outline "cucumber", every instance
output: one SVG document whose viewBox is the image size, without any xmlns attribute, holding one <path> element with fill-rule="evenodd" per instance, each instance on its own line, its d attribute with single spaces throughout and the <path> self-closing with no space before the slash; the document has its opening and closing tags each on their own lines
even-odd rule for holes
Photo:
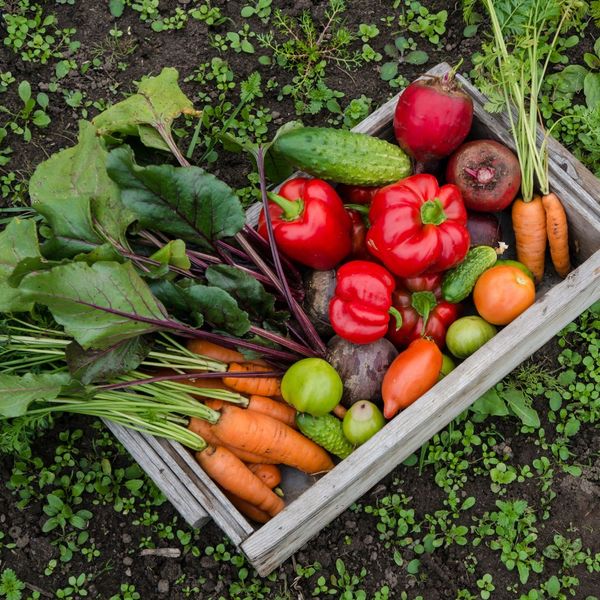
<svg viewBox="0 0 600 600">
<path fill-rule="evenodd" d="M 399 180 L 411 174 L 411 161 L 407 154 L 399 147 L 386 141 L 365 134 L 329 128 L 309 127 L 301 127 L 289 131 L 278 136 L 273 147 L 274 151 L 292 165 L 314 176 L 349 185 L 382 186 Z"/>
<path fill-rule="evenodd" d="M 441 287 L 443 299 L 452 303 L 458 303 L 467 297 L 472 291 L 479 276 L 496 263 L 497 259 L 496 251 L 491 246 L 477 246 L 469 250 L 463 262 L 456 267 L 447 272 L 443 279 Z"/>
<path fill-rule="evenodd" d="M 518 268 L 530 278 L 535 281 L 533 273 L 529 270 L 527 266 L 522 263 L 515 260 L 502 259 L 497 261 L 494 266 L 512 266 Z"/>
<path fill-rule="evenodd" d="M 331 453 L 343 459 L 347 457 L 353 450 L 353 446 L 346 438 L 343 433 L 341 421 L 331 414 L 315 417 L 307 413 L 299 413 L 296 417 L 296 423 L 301 432 L 307 437 Z"/>
</svg>

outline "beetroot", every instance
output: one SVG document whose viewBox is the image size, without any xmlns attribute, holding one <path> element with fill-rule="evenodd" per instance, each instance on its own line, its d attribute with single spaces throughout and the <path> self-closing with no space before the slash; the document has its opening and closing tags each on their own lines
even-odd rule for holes
<svg viewBox="0 0 600 600">
<path fill-rule="evenodd" d="M 447 182 L 456 184 L 461 190 L 466 207 L 477 211 L 492 212 L 503 210 L 512 202 L 519 190 L 521 182 L 520 166 L 518 159 L 512 151 L 504 145 L 492 140 L 475 140 L 462 145 L 451 157 L 448 163 L 446 171 Z"/>
<path fill-rule="evenodd" d="M 469 95 L 465 93 L 455 81 L 453 71 L 442 77 L 431 77 L 413 82 L 402 93 L 397 104 L 394 117 L 394 129 L 396 138 L 400 146 L 418 162 L 425 162 L 440 159 L 449 155 L 463 142 L 471 127 L 473 114 L 473 104 Z"/>
<path fill-rule="evenodd" d="M 480 213 L 468 211 L 467 223 L 467 227 L 470 237 L 470 247 L 485 245 L 486 246 L 496 247 L 502 239 L 502 232 L 500 223 L 498 219 L 494 214 Z"/>
</svg>

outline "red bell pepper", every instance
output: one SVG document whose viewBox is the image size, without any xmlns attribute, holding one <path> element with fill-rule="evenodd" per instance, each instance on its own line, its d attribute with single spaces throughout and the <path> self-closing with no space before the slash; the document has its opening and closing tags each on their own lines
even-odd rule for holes
<svg viewBox="0 0 600 600">
<path fill-rule="evenodd" d="M 427 173 L 411 176 L 379 190 L 373 199 L 369 214 L 371 226 L 367 235 L 367 246 L 372 254 L 381 260 L 388 269 L 400 277 L 411 277 L 426 273 L 440 272 L 448 269 L 462 261 L 468 252 L 470 240 L 467 228 L 467 213 L 458 187 L 452 184 L 445 185 L 440 188 L 435 177 Z"/>
<path fill-rule="evenodd" d="M 440 349 L 444 348 L 447 328 L 459 317 L 462 308 L 460 304 L 453 304 L 442 300 L 441 289 L 442 274 L 431 274 L 429 275 L 399 280 L 398 285 L 392 295 L 392 304 L 401 316 L 401 324 L 399 328 L 395 322 L 390 321 L 387 334 L 387 338 L 399 348 L 403 348 L 409 345 L 412 341 L 421 337 L 429 337 L 437 344 Z"/>
<path fill-rule="evenodd" d="M 278 194 L 269 193 L 269 208 L 276 243 L 285 255 L 301 264 L 320 270 L 331 269 L 349 254 L 352 246 L 351 237 L 352 222 L 334 188 L 323 180 L 300 177 L 288 181 L 280 189 Z M 268 240 L 268 234 L 263 212 L 261 212 L 258 225 L 258 233 Z"/>
<path fill-rule="evenodd" d="M 388 328 L 390 314 L 397 315 L 397 311 L 391 306 L 391 295 L 395 285 L 394 277 L 383 267 L 371 262 L 358 260 L 346 263 L 338 269 L 336 289 L 329 306 L 329 317 L 332 326 L 337 335 L 355 344 L 365 344 L 373 342 L 384 336 Z"/>
</svg>

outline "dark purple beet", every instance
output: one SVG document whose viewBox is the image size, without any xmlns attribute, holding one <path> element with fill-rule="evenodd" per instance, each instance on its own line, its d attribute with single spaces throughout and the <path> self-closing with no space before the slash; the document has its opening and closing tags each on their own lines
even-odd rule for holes
<svg viewBox="0 0 600 600">
<path fill-rule="evenodd" d="M 469 232 L 471 240 L 471 247 L 485 245 L 495 247 L 502 239 L 502 232 L 500 223 L 497 217 L 491 213 L 480 213 L 468 211 L 468 215 L 467 228 Z"/>
</svg>

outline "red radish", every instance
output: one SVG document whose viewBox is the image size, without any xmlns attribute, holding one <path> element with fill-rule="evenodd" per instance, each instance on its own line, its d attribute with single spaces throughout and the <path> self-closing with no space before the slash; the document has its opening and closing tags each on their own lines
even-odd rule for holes
<svg viewBox="0 0 600 600">
<path fill-rule="evenodd" d="M 469 232 L 471 242 L 470 243 L 471 247 L 484 245 L 496 247 L 502 239 L 502 232 L 499 220 L 494 214 L 472 212 L 468 211 L 467 228 Z"/>
<path fill-rule="evenodd" d="M 473 114 L 473 105 L 471 97 L 463 91 L 454 79 L 454 73 L 450 72 L 442 77 L 431 77 L 415 81 L 408 86 L 401 95 L 395 110 L 394 123 L 395 136 L 400 146 L 418 162 L 423 162 L 440 159 L 449 155 L 464 141 L 471 127 Z"/>
<path fill-rule="evenodd" d="M 449 183 L 454 183 L 460 188 L 465 205 L 470 209 L 486 212 L 494 212 L 502 210 L 511 204 L 519 190 L 521 182 L 521 173 L 518 159 L 514 153 L 504 145 L 492 140 L 475 140 L 462 145 L 451 157 L 448 163 L 446 171 L 446 178 Z"/>
</svg>

